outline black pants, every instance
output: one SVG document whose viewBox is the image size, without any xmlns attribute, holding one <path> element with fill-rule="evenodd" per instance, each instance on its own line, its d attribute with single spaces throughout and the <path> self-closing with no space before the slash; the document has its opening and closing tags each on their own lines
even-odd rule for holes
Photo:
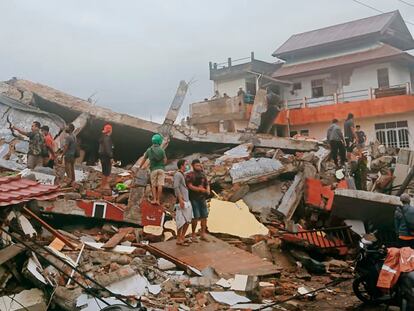
<svg viewBox="0 0 414 311">
<path fill-rule="evenodd" d="M 353 141 L 349 138 L 345 138 L 345 147 L 347 152 L 352 152 L 355 146 L 354 145 Z"/>
<path fill-rule="evenodd" d="M 343 141 L 331 141 L 329 142 L 331 149 L 331 157 L 336 165 L 338 165 L 338 153 L 341 161 L 341 164 L 344 164 L 346 161 L 346 153 L 344 145 L 342 142 Z"/>
<path fill-rule="evenodd" d="M 100 158 L 101 163 L 102 167 L 102 171 L 103 175 L 107 177 L 111 175 L 112 165 L 111 160 L 112 159 L 107 156 L 101 155 Z"/>
</svg>

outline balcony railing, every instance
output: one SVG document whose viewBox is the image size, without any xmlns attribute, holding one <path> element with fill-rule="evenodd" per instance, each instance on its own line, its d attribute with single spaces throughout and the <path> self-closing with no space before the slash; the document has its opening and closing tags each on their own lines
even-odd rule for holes
<svg viewBox="0 0 414 311">
<path fill-rule="evenodd" d="M 404 84 L 394 85 L 387 88 L 372 88 L 360 90 L 351 91 L 340 93 L 334 93 L 334 94 L 321 97 L 307 97 L 285 101 L 285 107 L 288 109 L 300 108 L 309 107 L 315 107 L 332 104 L 337 104 L 350 102 L 364 100 L 370 100 L 383 97 L 402 95 L 406 95 L 411 94 L 411 84 L 408 82 Z"/>
</svg>

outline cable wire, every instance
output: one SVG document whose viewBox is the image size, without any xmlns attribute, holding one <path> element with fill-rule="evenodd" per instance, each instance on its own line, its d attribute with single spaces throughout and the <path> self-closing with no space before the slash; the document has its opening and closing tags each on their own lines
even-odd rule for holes
<svg viewBox="0 0 414 311">
<path fill-rule="evenodd" d="M 379 13 L 387 13 L 383 11 L 372 6 L 358 0 L 351 0 L 354 2 L 359 4 L 363 6 L 371 9 Z M 405 23 L 409 24 L 414 26 L 414 23 L 407 20 L 404 20 Z M 402 0 L 397 0 L 400 1 L 404 1 Z M 405 3 L 408 4 L 408 3 L 409 2 Z"/>
<path fill-rule="evenodd" d="M 396 0 L 398 1 L 412 7 L 414 7 L 414 4 L 411 3 L 403 0 Z"/>
</svg>

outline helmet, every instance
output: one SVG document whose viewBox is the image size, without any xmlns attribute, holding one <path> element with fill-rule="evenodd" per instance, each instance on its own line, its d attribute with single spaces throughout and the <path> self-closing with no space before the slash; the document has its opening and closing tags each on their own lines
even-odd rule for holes
<svg viewBox="0 0 414 311">
<path fill-rule="evenodd" d="M 152 137 L 152 144 L 161 145 L 163 141 L 163 137 L 159 134 L 154 134 Z"/>
<path fill-rule="evenodd" d="M 403 193 L 400 197 L 400 201 L 403 203 L 410 203 L 411 199 L 411 198 L 407 193 Z"/>
</svg>

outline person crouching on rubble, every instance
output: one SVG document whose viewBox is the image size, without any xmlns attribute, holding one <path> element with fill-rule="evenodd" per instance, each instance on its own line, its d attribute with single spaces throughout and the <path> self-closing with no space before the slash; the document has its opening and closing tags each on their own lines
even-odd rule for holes
<svg viewBox="0 0 414 311">
<path fill-rule="evenodd" d="M 395 211 L 394 217 L 395 225 L 395 229 L 398 236 L 398 247 L 409 247 L 414 248 L 414 207 L 410 205 L 411 200 L 410 196 L 406 193 L 404 193 L 400 196 L 400 200 L 403 206 L 398 206 Z"/>
<path fill-rule="evenodd" d="M 331 150 L 331 157 L 333 160 L 336 166 L 339 167 L 338 162 L 338 153 L 341 161 L 341 165 L 344 165 L 346 161 L 346 153 L 344 143 L 344 137 L 340 127 L 339 127 L 337 119 L 333 119 L 332 122 L 331 126 L 328 128 L 327 133 L 327 139 L 329 143 Z"/>
<path fill-rule="evenodd" d="M 190 201 L 192 206 L 193 211 L 192 232 L 192 240 L 196 242 L 196 231 L 198 222 L 202 223 L 201 224 L 200 239 L 209 242 L 206 236 L 207 230 L 207 223 L 208 211 L 206 199 L 210 194 L 210 187 L 206 177 L 203 171 L 203 167 L 198 159 L 194 159 L 192 162 L 193 171 L 189 172 L 186 176 L 186 181 L 189 192 Z"/>
<path fill-rule="evenodd" d="M 27 157 L 27 168 L 32 169 L 39 165 L 43 165 L 43 156 L 46 150 L 45 145 L 44 137 L 40 131 L 40 122 L 34 121 L 31 126 L 31 131 L 27 132 L 13 125 L 9 128 L 16 131 L 25 136 L 29 137 L 29 145 Z"/>
<path fill-rule="evenodd" d="M 160 204 L 163 187 L 165 183 L 165 165 L 167 162 L 167 160 L 165 152 L 161 146 L 163 139 L 160 134 L 155 134 L 152 138 L 152 147 L 148 148 L 144 155 L 144 160 L 139 168 L 140 168 L 147 158 L 150 162 L 150 169 L 151 173 L 150 177 L 151 183 L 151 187 L 153 199 L 151 203 L 156 204 Z"/>
<path fill-rule="evenodd" d="M 176 197 L 178 202 L 176 205 L 176 214 L 177 236 L 177 245 L 188 246 L 189 244 L 185 239 L 185 235 L 189 226 L 192 221 L 192 215 L 193 213 L 192 206 L 189 199 L 189 192 L 186 183 L 184 174 L 186 171 L 187 163 L 184 159 L 180 159 L 177 164 L 178 171 L 174 174 L 174 189 Z"/>
<path fill-rule="evenodd" d="M 109 180 L 111 173 L 112 168 L 113 150 L 113 145 L 111 137 L 112 133 L 112 127 L 110 124 L 106 124 L 102 131 L 102 135 L 99 141 L 99 152 L 98 150 L 100 161 L 101 161 L 102 171 L 101 189 L 106 190 L 110 189 Z"/>
<path fill-rule="evenodd" d="M 55 142 L 51 134 L 50 135 L 49 126 L 45 125 L 41 127 L 41 131 L 44 137 L 45 145 L 47 149 L 47 154 L 48 155 L 43 158 L 43 165 L 44 167 L 48 167 L 53 169 L 56 156 L 55 151 Z"/>
</svg>

